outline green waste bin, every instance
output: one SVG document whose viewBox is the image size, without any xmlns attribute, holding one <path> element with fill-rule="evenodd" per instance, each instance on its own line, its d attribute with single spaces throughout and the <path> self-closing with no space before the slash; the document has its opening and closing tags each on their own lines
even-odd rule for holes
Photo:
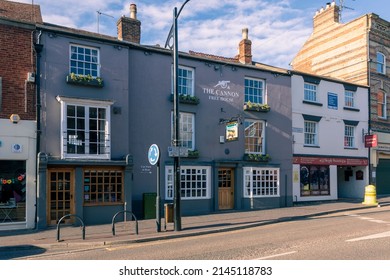
<svg viewBox="0 0 390 280">
<path fill-rule="evenodd" d="M 157 194 L 155 193 L 144 193 L 143 196 L 143 205 L 144 215 L 144 219 L 155 219 L 156 217 L 156 200 Z"/>
</svg>

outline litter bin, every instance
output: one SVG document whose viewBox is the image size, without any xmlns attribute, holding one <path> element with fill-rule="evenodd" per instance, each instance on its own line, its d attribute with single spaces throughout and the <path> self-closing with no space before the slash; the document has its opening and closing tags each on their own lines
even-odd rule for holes
<svg viewBox="0 0 390 280">
<path fill-rule="evenodd" d="M 155 193 L 144 193 L 143 196 L 143 205 L 144 215 L 144 219 L 155 219 L 156 217 L 156 200 L 157 194 Z"/>
<path fill-rule="evenodd" d="M 174 207 L 173 203 L 165 203 L 164 206 L 164 221 L 165 219 L 164 225 L 165 230 L 166 228 L 166 224 L 169 223 L 173 223 Z"/>
</svg>

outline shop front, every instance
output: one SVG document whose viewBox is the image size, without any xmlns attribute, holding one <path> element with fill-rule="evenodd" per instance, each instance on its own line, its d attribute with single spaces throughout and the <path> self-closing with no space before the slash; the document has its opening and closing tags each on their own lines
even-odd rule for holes
<svg viewBox="0 0 390 280">
<path fill-rule="evenodd" d="M 364 188 L 368 183 L 368 158 L 334 157 L 310 156 L 295 156 L 293 159 L 293 190 L 295 202 L 306 201 L 335 200 L 339 198 L 363 198 L 364 194 Z"/>
<path fill-rule="evenodd" d="M 36 170 L 35 149 L 35 123 L 26 121 L 15 124 L 7 120 L 0 120 L 0 154 L 0 230 L 20 229 L 31 228 L 35 228 L 35 209 L 36 193 L 35 174 Z"/>
</svg>

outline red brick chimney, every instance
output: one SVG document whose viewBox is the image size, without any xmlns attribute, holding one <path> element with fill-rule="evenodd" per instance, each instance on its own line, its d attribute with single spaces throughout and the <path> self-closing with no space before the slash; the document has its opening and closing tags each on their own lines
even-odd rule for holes
<svg viewBox="0 0 390 280">
<path fill-rule="evenodd" d="M 137 18 L 137 9 L 136 4 L 130 4 L 130 17 L 127 17 L 123 15 L 117 22 L 117 27 L 118 39 L 120 40 L 127 41 L 139 44 L 140 43 L 141 35 L 141 23 Z"/>
<path fill-rule="evenodd" d="M 244 28 L 243 30 L 242 28 L 242 39 L 239 44 L 239 53 L 238 58 L 240 63 L 245 64 L 251 64 L 252 62 L 251 44 L 252 44 L 251 40 L 248 39 L 248 28 Z"/>
</svg>

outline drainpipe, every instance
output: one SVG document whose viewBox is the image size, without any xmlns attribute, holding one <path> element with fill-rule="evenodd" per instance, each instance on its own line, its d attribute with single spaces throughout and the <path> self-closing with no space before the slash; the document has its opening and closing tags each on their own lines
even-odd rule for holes
<svg viewBox="0 0 390 280">
<path fill-rule="evenodd" d="M 38 195 L 38 175 L 39 165 L 38 167 L 39 162 L 38 158 L 40 151 L 40 145 L 41 123 L 41 108 L 40 85 L 40 63 L 41 53 L 44 45 L 40 44 L 40 39 L 42 32 L 41 30 L 37 37 L 37 41 L 38 42 L 34 43 L 34 48 L 37 56 L 36 59 L 36 120 L 37 124 L 36 137 L 36 178 L 35 191 L 36 195 L 35 208 L 34 229 L 38 228 L 37 227 L 38 201 L 39 196 Z"/>
</svg>

